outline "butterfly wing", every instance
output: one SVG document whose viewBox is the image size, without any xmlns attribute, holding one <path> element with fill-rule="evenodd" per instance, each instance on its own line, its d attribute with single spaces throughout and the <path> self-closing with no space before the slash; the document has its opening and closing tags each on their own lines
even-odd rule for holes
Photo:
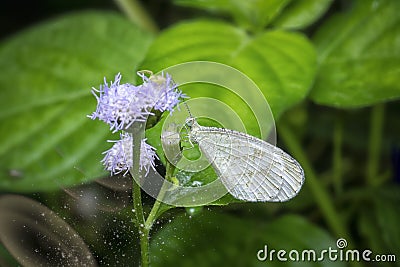
<svg viewBox="0 0 400 267">
<path fill-rule="evenodd" d="M 210 162 L 218 175 L 227 189 L 235 198 L 248 201 L 266 201 L 277 202 L 286 201 L 297 195 L 304 181 L 304 172 L 299 163 L 288 154 L 279 148 L 257 138 L 243 133 L 230 130 L 210 127 L 199 127 L 194 135 L 196 140 L 202 152 Z"/>
</svg>

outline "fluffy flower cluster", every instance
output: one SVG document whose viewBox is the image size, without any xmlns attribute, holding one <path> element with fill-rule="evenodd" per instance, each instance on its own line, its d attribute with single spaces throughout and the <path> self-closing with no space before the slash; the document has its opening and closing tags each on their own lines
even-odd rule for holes
<svg viewBox="0 0 400 267">
<path fill-rule="evenodd" d="M 132 152 L 133 144 L 133 138 L 131 134 L 125 132 L 121 134 L 121 140 L 114 141 L 113 139 L 108 141 L 115 143 L 112 148 L 104 152 L 105 156 L 102 161 L 105 168 L 113 174 L 118 174 L 124 171 L 124 175 L 132 168 L 133 162 L 133 157 L 132 159 L 133 151 Z M 158 158 L 153 147 L 146 143 L 146 139 L 141 140 L 140 170 L 145 170 L 147 175 L 149 171 L 151 167 L 155 171 L 154 160 Z"/>
<path fill-rule="evenodd" d="M 172 111 L 175 106 L 179 103 L 180 98 L 185 97 L 181 91 L 177 90 L 177 86 L 173 81 L 169 74 L 158 76 L 146 77 L 144 73 L 137 73 L 143 78 L 143 84 L 138 86 L 127 83 L 121 85 L 121 74 L 115 75 L 115 81 L 108 84 L 105 79 L 104 85 L 100 86 L 99 90 L 93 88 L 92 92 L 95 96 L 98 102 L 97 109 L 93 114 L 89 116 L 92 120 L 97 118 L 110 125 L 110 129 L 114 132 L 121 130 L 127 129 L 136 121 L 145 121 L 149 115 L 153 115 L 152 110 L 157 110 L 163 112 L 167 110 Z"/>
<path fill-rule="evenodd" d="M 92 92 L 95 96 L 98 102 L 96 111 L 87 117 L 94 119 L 98 119 L 105 122 L 110 126 L 110 130 L 114 132 L 128 129 L 135 122 L 145 122 L 148 116 L 154 115 L 154 109 L 161 112 L 168 111 L 172 111 L 173 109 L 185 95 L 179 90 L 169 74 L 148 77 L 142 72 L 137 73 L 143 80 L 143 84 L 138 86 L 127 83 L 121 85 L 121 74 L 117 74 L 114 81 L 109 84 L 104 79 L 104 85 L 101 85 L 99 90 L 93 88 Z M 112 148 L 104 152 L 105 156 L 102 161 L 105 168 L 113 174 L 124 172 L 125 175 L 132 167 L 133 162 L 132 155 L 133 138 L 131 134 L 127 133 L 121 133 L 121 140 L 115 141 L 108 141 L 114 143 Z M 145 170 L 147 175 L 150 169 L 154 167 L 154 161 L 157 157 L 154 148 L 146 143 L 144 138 L 141 142 L 140 168 Z"/>
</svg>

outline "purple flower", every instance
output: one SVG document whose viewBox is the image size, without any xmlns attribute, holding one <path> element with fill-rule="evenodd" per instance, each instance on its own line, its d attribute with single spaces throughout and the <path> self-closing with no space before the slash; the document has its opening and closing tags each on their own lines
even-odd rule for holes
<svg viewBox="0 0 400 267">
<path fill-rule="evenodd" d="M 92 119 L 98 119 L 103 121 L 110 125 L 110 129 L 114 132 L 128 129 L 136 122 L 146 122 L 148 116 L 155 115 L 153 111 L 168 111 L 172 112 L 174 107 L 179 103 L 180 99 L 187 97 L 178 90 L 176 85 L 169 74 L 153 75 L 152 74 L 148 78 L 145 74 L 149 71 L 142 71 L 137 73 L 143 79 L 143 84 L 137 86 L 127 83 L 121 85 L 121 74 L 116 74 L 114 82 L 107 83 L 106 79 L 104 79 L 104 85 L 100 86 L 99 90 L 93 88 L 92 92 L 96 97 L 98 104 L 95 112 L 88 117 Z M 128 133 L 121 133 L 121 140 L 115 141 L 108 141 L 115 143 L 112 148 L 104 152 L 105 156 L 102 161 L 104 168 L 114 174 L 124 172 L 124 176 L 131 169 L 133 163 L 132 156 L 133 148 L 132 135 Z M 154 148 L 146 143 L 144 138 L 141 142 L 140 168 L 145 170 L 147 175 L 150 169 L 154 167 L 154 161 L 157 157 Z"/>
<path fill-rule="evenodd" d="M 164 77 L 163 73 L 160 75 L 147 77 L 143 72 L 138 72 L 138 74 L 143 80 L 142 89 L 147 92 L 148 108 L 153 108 L 162 112 L 167 110 L 171 112 L 175 106 L 179 103 L 181 98 L 187 98 L 182 92 L 177 89 L 177 84 L 174 83 L 171 77 L 168 73 Z"/>
<path fill-rule="evenodd" d="M 149 115 L 154 115 L 152 112 L 153 109 L 163 112 L 167 110 L 172 111 L 175 106 L 179 103 L 180 98 L 187 97 L 178 90 L 176 85 L 169 74 L 161 75 L 146 77 L 142 71 L 137 74 L 143 78 L 143 85 L 135 86 L 128 83 L 120 84 L 121 78 L 120 74 L 115 75 L 115 81 L 109 84 L 104 79 L 104 85 L 100 86 L 99 90 L 93 88 L 92 92 L 95 96 L 98 102 L 96 111 L 88 117 L 92 119 L 98 119 L 103 121 L 110 125 L 110 129 L 114 132 L 120 130 L 127 129 L 135 122 L 145 122 Z"/>
<path fill-rule="evenodd" d="M 112 175 L 118 174 L 124 171 L 124 176 L 132 167 L 133 163 L 132 154 L 133 138 L 131 134 L 125 132 L 121 134 L 121 140 L 108 140 L 111 142 L 115 143 L 111 148 L 102 154 L 106 154 L 102 161 L 101 161 L 105 167 L 106 170 L 110 171 Z M 141 151 L 139 165 L 140 163 L 140 170 L 144 169 L 147 176 L 151 167 L 155 171 L 154 161 L 158 158 L 155 152 L 155 148 L 150 145 L 146 143 L 146 139 L 141 140 Z"/>
</svg>

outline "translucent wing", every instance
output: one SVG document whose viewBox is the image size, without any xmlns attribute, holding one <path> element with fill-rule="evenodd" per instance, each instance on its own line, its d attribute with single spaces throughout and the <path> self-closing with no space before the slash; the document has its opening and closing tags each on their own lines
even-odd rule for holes
<svg viewBox="0 0 400 267">
<path fill-rule="evenodd" d="M 230 193 L 236 198 L 248 201 L 264 201 L 279 202 L 288 200 L 297 195 L 304 181 L 304 172 L 299 163 L 289 155 L 279 148 L 259 139 L 249 135 L 231 130 L 201 126 L 196 123 L 192 128 L 191 135 L 191 139 L 199 144 L 200 149 L 211 163 L 215 170 Z"/>
</svg>

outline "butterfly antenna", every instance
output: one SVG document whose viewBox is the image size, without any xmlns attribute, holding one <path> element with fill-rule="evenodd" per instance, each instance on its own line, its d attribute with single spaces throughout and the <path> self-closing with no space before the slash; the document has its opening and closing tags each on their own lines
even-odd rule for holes
<svg viewBox="0 0 400 267">
<path fill-rule="evenodd" d="M 189 114 L 190 118 L 193 118 L 192 114 L 187 103 L 185 102 L 182 103 L 185 105 L 185 106 Z"/>
</svg>

